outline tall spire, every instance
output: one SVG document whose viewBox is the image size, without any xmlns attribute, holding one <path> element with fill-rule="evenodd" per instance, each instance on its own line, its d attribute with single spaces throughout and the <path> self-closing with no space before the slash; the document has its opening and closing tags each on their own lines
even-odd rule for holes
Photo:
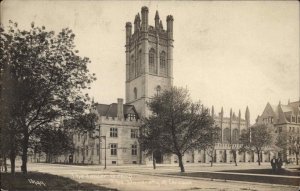
<svg viewBox="0 0 300 191">
<path fill-rule="evenodd" d="M 214 106 L 212 104 L 211 114 L 213 118 L 214 116 Z"/>
<path fill-rule="evenodd" d="M 158 11 L 156 11 L 155 18 L 154 17 L 155 23 L 155 28 L 158 29 L 159 29 L 159 22 L 160 20 Z"/>
<path fill-rule="evenodd" d="M 250 114 L 248 106 L 247 106 L 245 114 L 246 126 L 246 127 L 250 127 Z"/>
</svg>

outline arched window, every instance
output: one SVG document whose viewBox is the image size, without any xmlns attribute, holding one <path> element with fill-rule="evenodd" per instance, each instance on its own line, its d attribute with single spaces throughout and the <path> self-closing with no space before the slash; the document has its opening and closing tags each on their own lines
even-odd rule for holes
<svg viewBox="0 0 300 191">
<path fill-rule="evenodd" d="M 159 84 L 156 88 L 157 95 L 159 95 L 161 91 L 161 86 Z"/>
<path fill-rule="evenodd" d="M 141 72 L 141 58 L 142 52 L 143 51 L 139 50 L 137 58 L 136 69 L 136 76 L 139 76 Z"/>
<path fill-rule="evenodd" d="M 137 99 L 137 88 L 135 86 L 134 91 L 134 99 Z"/>
<path fill-rule="evenodd" d="M 160 54 L 160 73 L 163 75 L 167 75 L 167 71 L 166 58 L 166 54 L 163 50 Z"/>
<path fill-rule="evenodd" d="M 154 74 L 158 73 L 156 71 L 155 54 L 155 51 L 152 47 L 149 52 L 149 72 L 153 74 Z"/>
<path fill-rule="evenodd" d="M 131 79 L 135 77 L 134 72 L 135 74 L 135 66 L 134 57 L 132 54 L 130 61 L 130 77 Z"/>
<path fill-rule="evenodd" d="M 223 131 L 223 137 L 224 143 L 230 143 L 230 129 L 229 128 L 225 128 Z"/>
<path fill-rule="evenodd" d="M 220 142 L 222 141 L 222 130 L 220 128 L 218 131 L 217 137 L 218 135 L 217 141 Z"/>
<path fill-rule="evenodd" d="M 239 141 L 239 133 L 238 129 L 234 129 L 232 133 L 232 142 L 233 144 L 237 144 Z"/>
</svg>

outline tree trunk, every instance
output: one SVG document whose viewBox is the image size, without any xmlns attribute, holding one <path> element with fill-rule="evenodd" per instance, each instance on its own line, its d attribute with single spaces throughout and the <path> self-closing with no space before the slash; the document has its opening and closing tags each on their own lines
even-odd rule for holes
<svg viewBox="0 0 300 191">
<path fill-rule="evenodd" d="M 237 157 L 237 151 L 235 150 L 233 150 L 233 156 L 235 164 L 236 167 L 237 165 L 237 159 L 236 161 Z"/>
<path fill-rule="evenodd" d="M 28 156 L 27 155 L 28 147 L 29 135 L 27 131 L 24 134 L 24 141 L 22 147 L 22 162 L 21 171 L 24 173 L 22 174 L 27 174 L 27 160 Z"/>
<path fill-rule="evenodd" d="M 4 169 L 7 174 L 7 160 L 6 162 L 7 159 L 5 155 L 4 158 Z"/>
<path fill-rule="evenodd" d="M 298 154 L 300 153 L 296 152 L 296 165 L 299 165 L 298 156 Z"/>
<path fill-rule="evenodd" d="M 211 168 L 213 165 L 213 157 L 211 157 Z"/>
<path fill-rule="evenodd" d="M 153 169 L 156 169 L 156 161 L 153 155 Z"/>
<path fill-rule="evenodd" d="M 257 154 L 258 160 L 258 165 L 260 166 L 261 165 L 260 160 L 260 152 L 258 150 Z"/>
<path fill-rule="evenodd" d="M 179 162 L 179 166 L 181 170 L 181 172 L 185 172 L 185 171 L 182 159 L 182 155 L 180 154 L 176 155 L 178 156 Z"/>
<path fill-rule="evenodd" d="M 16 158 L 13 153 L 10 155 L 11 170 L 11 174 L 13 174 L 14 176 L 15 172 L 15 158 Z M 6 164 L 6 161 L 5 162 Z"/>
</svg>

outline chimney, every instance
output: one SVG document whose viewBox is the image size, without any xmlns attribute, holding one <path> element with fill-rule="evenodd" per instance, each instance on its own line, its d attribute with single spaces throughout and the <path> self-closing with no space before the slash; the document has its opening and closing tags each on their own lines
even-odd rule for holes
<svg viewBox="0 0 300 191">
<path fill-rule="evenodd" d="M 123 119 L 124 118 L 123 107 L 123 99 L 122 98 L 118 98 L 117 101 L 118 101 L 117 106 L 117 115 L 118 119 Z"/>
</svg>

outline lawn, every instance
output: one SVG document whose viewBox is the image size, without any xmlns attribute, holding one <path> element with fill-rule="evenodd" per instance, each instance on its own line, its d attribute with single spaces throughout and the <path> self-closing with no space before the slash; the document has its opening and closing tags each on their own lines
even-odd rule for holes
<svg viewBox="0 0 300 191">
<path fill-rule="evenodd" d="M 104 191 L 113 190 L 115 191 L 117 189 L 112 189 L 93 184 L 89 183 L 80 183 L 73 180 L 69 178 L 64 177 L 45 173 L 33 172 L 28 172 L 27 176 L 22 174 L 23 173 L 17 172 L 14 177 L 8 173 L 1 173 L 1 188 L 7 190 L 99 190 Z"/>
</svg>

